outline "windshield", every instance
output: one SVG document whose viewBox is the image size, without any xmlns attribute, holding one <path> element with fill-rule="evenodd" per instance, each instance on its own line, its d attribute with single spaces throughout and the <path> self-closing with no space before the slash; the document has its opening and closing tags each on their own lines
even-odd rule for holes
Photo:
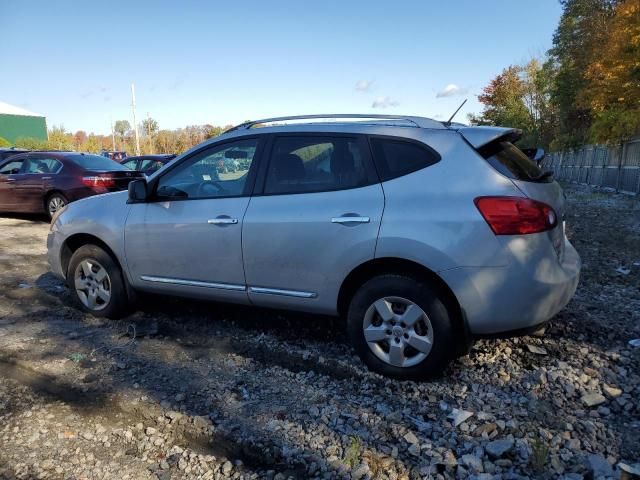
<svg viewBox="0 0 640 480">
<path fill-rule="evenodd" d="M 101 156 L 96 155 L 79 154 L 75 155 L 69 155 L 67 158 L 84 169 L 89 170 L 100 170 L 117 171 L 128 170 L 127 168 L 117 162 Z"/>
<path fill-rule="evenodd" d="M 517 147 L 510 142 L 506 141 L 491 143 L 479 149 L 479 153 L 497 170 L 504 175 L 515 180 L 546 182 L 552 181 L 551 175 L 546 175 L 540 167 Z"/>
</svg>

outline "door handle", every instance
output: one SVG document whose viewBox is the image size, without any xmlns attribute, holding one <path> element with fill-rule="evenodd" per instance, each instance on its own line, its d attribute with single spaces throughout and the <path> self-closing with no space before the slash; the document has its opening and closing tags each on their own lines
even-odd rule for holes
<svg viewBox="0 0 640 480">
<path fill-rule="evenodd" d="M 16 181 L 16 179 L 14 178 L 8 177 L 6 180 L 6 181 L 11 182 Z"/>
<path fill-rule="evenodd" d="M 235 224 L 239 223 L 237 218 L 225 217 L 218 217 L 214 219 L 209 219 L 207 222 L 208 224 L 217 225 Z"/>
<path fill-rule="evenodd" d="M 47 180 L 53 178 L 50 176 L 45 176 L 40 178 L 43 180 Z"/>
<path fill-rule="evenodd" d="M 334 217 L 331 219 L 331 223 L 347 224 L 352 223 L 370 223 L 370 217 L 366 216 L 342 216 L 340 217 Z"/>
</svg>

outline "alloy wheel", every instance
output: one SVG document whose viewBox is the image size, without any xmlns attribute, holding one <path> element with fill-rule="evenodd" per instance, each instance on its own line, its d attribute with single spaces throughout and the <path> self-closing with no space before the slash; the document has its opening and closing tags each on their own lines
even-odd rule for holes
<svg viewBox="0 0 640 480">
<path fill-rule="evenodd" d="M 434 334 L 430 319 L 422 308 L 410 300 L 400 297 L 383 297 L 374 302 L 366 311 L 363 322 L 363 333 L 368 346 L 377 358 L 390 365 L 404 368 L 416 365 L 423 361 L 429 354 L 432 348 Z"/>
<path fill-rule="evenodd" d="M 66 203 L 65 203 L 64 199 L 59 196 L 54 196 L 49 200 L 48 205 L 48 211 L 51 217 L 59 210 L 64 207 Z"/>
<path fill-rule="evenodd" d="M 102 310 L 108 305 L 111 298 L 111 282 L 108 274 L 105 268 L 96 260 L 87 258 L 82 260 L 77 266 L 74 275 L 74 284 L 77 295 L 80 300 L 88 309 L 96 311 Z"/>
</svg>

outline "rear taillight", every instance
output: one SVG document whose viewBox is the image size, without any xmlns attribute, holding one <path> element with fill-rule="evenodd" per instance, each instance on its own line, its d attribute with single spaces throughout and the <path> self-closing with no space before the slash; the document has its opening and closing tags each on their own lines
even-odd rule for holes
<svg viewBox="0 0 640 480">
<path fill-rule="evenodd" d="M 555 227 L 557 223 L 557 216 L 552 207 L 541 202 L 526 198 L 504 196 L 502 197 L 479 197 L 474 200 L 476 206 L 490 227 L 496 235 L 515 235 L 536 233 L 546 231 Z"/>
<path fill-rule="evenodd" d="M 116 180 L 110 176 L 87 176 L 82 178 L 83 184 L 91 188 L 111 188 L 116 186 Z"/>
</svg>

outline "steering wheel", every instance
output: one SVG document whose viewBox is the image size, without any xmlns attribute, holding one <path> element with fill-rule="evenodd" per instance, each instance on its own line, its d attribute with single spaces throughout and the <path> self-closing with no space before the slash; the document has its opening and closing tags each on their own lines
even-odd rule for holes
<svg viewBox="0 0 640 480">
<path fill-rule="evenodd" d="M 197 188 L 196 194 L 198 197 L 207 196 L 212 196 L 217 195 L 221 193 L 226 193 L 226 190 L 222 187 L 218 181 L 210 180 L 205 180 L 200 183 Z"/>
</svg>

